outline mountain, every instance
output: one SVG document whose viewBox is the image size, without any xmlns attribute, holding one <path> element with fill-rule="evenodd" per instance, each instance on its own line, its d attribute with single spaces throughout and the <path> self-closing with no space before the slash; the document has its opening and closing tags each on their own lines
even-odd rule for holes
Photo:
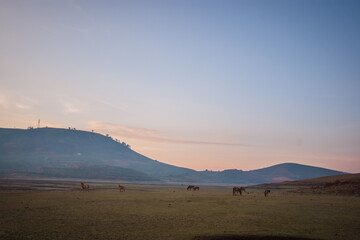
<svg viewBox="0 0 360 240">
<path fill-rule="evenodd" d="M 115 179 L 134 181 L 190 182 L 195 183 L 230 184 L 244 185 L 271 182 L 277 182 L 287 180 L 294 180 L 331 175 L 342 174 L 342 172 L 321 168 L 291 163 L 280 164 L 266 168 L 250 171 L 245 171 L 234 169 L 219 171 L 196 171 L 191 169 L 179 167 L 163 163 L 149 158 L 134 151 L 125 143 L 97 133 L 70 129 L 49 128 L 23 129 L 10 129 L 0 128 L 0 174 L 20 173 L 40 176 L 82 178 Z"/>
<path fill-rule="evenodd" d="M 279 182 L 283 181 L 296 180 L 327 176 L 340 174 L 344 174 L 344 172 L 341 172 L 313 166 L 304 165 L 293 163 L 284 163 L 269 167 L 256 170 L 249 171 L 249 173 L 255 175 L 260 176 L 266 180 L 266 182 Z"/>
<path fill-rule="evenodd" d="M 217 179 L 218 182 L 222 182 L 224 183 L 233 181 L 240 182 L 247 185 L 262 182 L 262 183 L 277 182 L 296 180 L 318 177 L 334 175 L 340 174 L 344 174 L 344 172 L 341 172 L 323 168 L 304 165 L 293 163 L 283 163 L 269 167 L 256 170 L 247 171 L 235 170 L 237 169 L 220 171 L 216 172 L 212 171 L 206 171 L 202 172 L 203 175 L 212 176 Z"/>
<path fill-rule="evenodd" d="M 155 181 L 159 180 L 148 175 L 142 172 L 127 168 L 118 167 L 102 165 L 82 165 L 77 167 L 67 168 L 58 168 L 52 167 L 44 168 L 40 168 L 35 172 L 37 176 L 48 176 L 58 178 L 76 178 L 89 179 L 94 178 L 106 180 L 113 179 L 119 179 L 119 176 L 121 176 L 121 179 L 127 181 Z"/>
<path fill-rule="evenodd" d="M 162 176 L 163 172 L 167 175 L 172 174 L 183 174 L 196 172 L 193 170 L 174 166 L 156 161 L 146 157 L 134 151 L 126 144 L 115 141 L 111 137 L 91 132 L 69 129 L 47 128 L 27 129 L 29 130 L 17 129 L 2 129 L 0 131 L 0 168 L 2 172 L 11 171 L 34 171 L 41 167 L 71 168 L 75 166 L 80 167 L 84 165 L 102 165 L 127 168 L 146 173 L 150 175 Z"/>
</svg>

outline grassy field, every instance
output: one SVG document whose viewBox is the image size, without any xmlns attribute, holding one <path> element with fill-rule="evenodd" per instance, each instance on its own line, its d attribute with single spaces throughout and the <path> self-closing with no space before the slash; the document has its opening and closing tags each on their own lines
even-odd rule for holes
<svg viewBox="0 0 360 240">
<path fill-rule="evenodd" d="M 259 184 L 261 185 L 252 186 L 253 188 L 262 189 L 267 188 L 271 189 L 286 190 L 291 190 L 298 193 L 320 193 L 344 195 L 356 195 L 360 196 L 360 173 L 356 174 L 351 174 L 337 175 L 315 178 L 308 179 L 295 181 L 286 181 L 277 183 Z"/>
<path fill-rule="evenodd" d="M 186 191 L 186 186 L 136 185 L 126 185 L 128 191 L 120 193 L 116 188 L 115 184 L 91 184 L 91 192 L 82 192 L 78 190 L 58 191 L 0 191 L 0 239 L 360 239 L 360 196 L 339 196 L 320 194 L 300 194 L 274 191 L 266 199 L 260 190 L 249 189 L 250 193 L 242 196 L 232 196 L 232 189 L 224 187 L 201 187 L 200 191 Z"/>
</svg>

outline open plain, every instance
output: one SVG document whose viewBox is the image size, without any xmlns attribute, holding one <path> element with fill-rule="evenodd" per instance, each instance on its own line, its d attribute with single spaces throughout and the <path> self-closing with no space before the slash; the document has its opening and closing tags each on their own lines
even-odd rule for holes
<svg viewBox="0 0 360 240">
<path fill-rule="evenodd" d="M 248 194 L 233 196 L 231 187 L 220 187 L 200 186 L 200 191 L 187 191 L 185 186 L 126 184 L 126 192 L 119 192 L 116 184 L 106 183 L 90 183 L 90 192 L 81 192 L 77 182 L 51 182 L 37 181 L 1 180 L 0 205 L 0 239 L 7 239 L 360 239 L 360 198 L 356 196 L 344 196 L 324 194 L 300 194 L 277 190 L 271 192 L 269 196 L 265 198 L 261 190 L 248 188 Z M 24 185 L 22 189 L 18 188 L 20 184 Z M 52 187 L 55 191 L 50 191 Z"/>
</svg>

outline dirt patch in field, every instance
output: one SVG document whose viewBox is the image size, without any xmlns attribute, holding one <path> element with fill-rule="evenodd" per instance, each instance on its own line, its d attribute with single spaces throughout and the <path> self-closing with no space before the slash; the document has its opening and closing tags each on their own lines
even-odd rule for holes
<svg viewBox="0 0 360 240">
<path fill-rule="evenodd" d="M 316 178 L 294 181 L 287 181 L 279 183 L 271 183 L 252 186 L 250 188 L 259 189 L 274 189 L 292 192 L 295 193 L 303 193 L 324 194 L 347 195 L 356 195 L 360 196 L 360 174 L 346 174 L 344 175 L 338 175 Z"/>
<path fill-rule="evenodd" d="M 43 191 L 65 191 L 78 190 L 79 188 L 79 183 L 75 182 L 65 181 L 43 180 L 35 180 L 13 179 L 0 179 L 0 191 L 26 191 L 30 190 Z"/>
<path fill-rule="evenodd" d="M 312 186 L 309 188 L 301 188 L 294 190 L 293 191 L 293 192 L 302 193 L 309 193 L 307 192 L 316 193 L 325 193 L 345 195 L 360 195 L 360 178 L 356 179 L 352 180 L 354 181 L 342 180 L 338 180 L 330 182 L 327 182 L 320 185 L 320 184 Z"/>
<path fill-rule="evenodd" d="M 217 235 L 215 236 L 197 236 L 192 239 L 195 240 L 319 240 L 321 239 L 304 238 L 300 237 L 282 236 L 265 236 L 245 235 Z"/>
</svg>

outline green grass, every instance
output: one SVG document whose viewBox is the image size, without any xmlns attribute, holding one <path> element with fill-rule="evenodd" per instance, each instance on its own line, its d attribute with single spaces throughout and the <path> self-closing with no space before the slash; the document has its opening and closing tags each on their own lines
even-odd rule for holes
<svg viewBox="0 0 360 240">
<path fill-rule="evenodd" d="M 202 187 L 199 192 L 186 191 L 185 186 L 126 185 L 128 191 L 120 193 L 112 184 L 113 189 L 99 188 L 104 186 L 92 186 L 91 192 L 70 191 L 56 192 L 38 191 L 0 192 L 0 239 L 179 239 L 191 239 L 197 236 L 246 236 L 250 235 L 300 237 L 314 239 L 360 239 L 360 198 L 352 196 L 310 195 L 279 192 L 271 193 L 266 199 L 260 191 L 240 196 L 232 196 L 232 189 L 216 187 Z"/>
</svg>

